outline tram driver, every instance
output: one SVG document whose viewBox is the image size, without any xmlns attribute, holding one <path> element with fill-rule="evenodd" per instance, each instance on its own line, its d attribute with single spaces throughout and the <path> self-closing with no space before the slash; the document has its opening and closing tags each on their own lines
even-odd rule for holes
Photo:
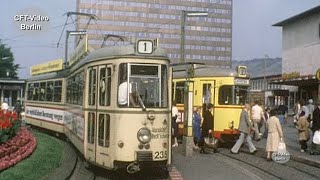
<svg viewBox="0 0 320 180">
<path fill-rule="evenodd" d="M 135 99 L 133 95 L 132 89 L 132 85 L 130 82 L 129 87 L 128 89 L 128 82 L 127 81 L 123 81 L 125 82 L 122 82 L 119 86 L 118 100 L 118 104 L 122 106 L 127 106 L 128 104 L 128 91 L 129 89 L 129 99 L 130 105 L 135 106 L 133 107 L 138 107 L 138 105 L 136 103 Z"/>
<path fill-rule="evenodd" d="M 120 80 L 119 90 L 118 95 L 118 104 L 121 106 L 128 106 L 128 90 L 129 92 L 129 105 L 132 105 L 134 107 L 138 107 L 137 101 L 135 100 L 133 91 L 132 90 L 132 85 L 131 83 L 128 83 L 126 73 L 121 73 Z M 129 88 L 128 89 L 128 84 L 129 84 Z"/>
</svg>

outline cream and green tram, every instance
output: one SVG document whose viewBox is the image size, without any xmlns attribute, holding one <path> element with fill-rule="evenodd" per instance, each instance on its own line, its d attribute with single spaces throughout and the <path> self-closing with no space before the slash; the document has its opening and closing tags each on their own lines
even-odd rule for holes
<svg viewBox="0 0 320 180">
<path fill-rule="evenodd" d="M 171 71 L 169 67 L 169 60 L 163 50 L 159 48 L 153 48 L 147 52 L 137 50 L 135 45 L 127 46 L 115 46 L 103 48 L 94 51 L 66 70 L 67 74 L 64 79 L 64 111 L 63 122 L 65 134 L 84 156 L 89 163 L 108 169 L 126 168 L 128 173 L 134 173 L 145 167 L 160 167 L 167 168 L 171 166 L 171 114 Z M 144 50 L 148 49 L 145 45 Z"/>
</svg>

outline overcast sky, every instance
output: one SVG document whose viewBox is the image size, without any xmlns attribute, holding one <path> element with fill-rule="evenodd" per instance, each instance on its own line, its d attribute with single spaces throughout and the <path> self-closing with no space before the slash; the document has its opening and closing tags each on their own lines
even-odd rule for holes
<svg viewBox="0 0 320 180">
<path fill-rule="evenodd" d="M 69 11 L 75 11 L 75 6 L 76 0 L 1 0 L 0 13 L 0 38 L 2 42 L 11 48 L 14 54 L 16 63 L 21 64 L 21 68 L 19 71 L 19 78 L 25 78 L 29 77 L 29 66 L 64 57 L 64 37 L 61 38 L 59 49 L 56 45 L 67 17 L 62 15 Z M 261 58 L 267 55 L 270 57 L 281 57 L 282 43 L 281 28 L 271 25 L 316 6 L 320 5 L 320 0 L 233 0 L 233 48 L 232 50 L 233 60 L 247 60 L 255 58 Z M 49 21 L 41 22 L 43 30 L 30 33 L 25 33 L 19 29 L 19 23 L 14 20 L 15 15 L 24 14 L 20 12 L 37 12 L 42 15 L 48 16 Z M 74 28 L 72 24 L 68 26 L 69 30 Z"/>
</svg>

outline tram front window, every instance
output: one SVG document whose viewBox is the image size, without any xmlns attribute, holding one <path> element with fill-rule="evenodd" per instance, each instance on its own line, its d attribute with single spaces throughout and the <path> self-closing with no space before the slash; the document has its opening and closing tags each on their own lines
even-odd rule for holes
<svg viewBox="0 0 320 180">
<path fill-rule="evenodd" d="M 162 65 L 144 64 L 120 64 L 120 71 L 118 99 L 118 103 L 120 107 L 135 107 L 148 108 L 167 107 L 167 101 L 168 97 L 167 93 L 168 89 L 167 84 L 167 70 L 166 66 Z M 129 76 L 127 76 L 127 72 L 129 72 Z M 129 99 L 129 104 L 127 103 Z"/>
<path fill-rule="evenodd" d="M 229 85 L 225 85 L 225 86 L 220 87 L 219 92 L 219 104 L 222 105 L 243 105 L 247 102 L 248 88 L 247 86 L 238 86 L 240 85 L 233 86 Z"/>
</svg>

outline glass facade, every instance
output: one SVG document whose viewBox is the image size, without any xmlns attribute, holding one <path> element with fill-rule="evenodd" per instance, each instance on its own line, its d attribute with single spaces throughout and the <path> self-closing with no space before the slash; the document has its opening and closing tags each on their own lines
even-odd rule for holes
<svg viewBox="0 0 320 180">
<path fill-rule="evenodd" d="M 185 25 L 185 62 L 202 62 L 223 67 L 231 66 L 232 38 L 232 0 L 186 0 L 172 1 L 168 0 L 158 1 L 138 0 L 78 0 L 77 11 L 83 13 L 88 13 L 96 15 L 98 19 L 96 23 L 91 23 L 87 26 L 88 18 L 80 15 L 77 19 L 77 30 L 83 30 L 87 29 L 89 36 L 89 44 L 95 48 L 99 48 L 103 42 L 103 34 L 110 34 L 138 38 L 148 38 L 152 39 L 159 38 L 159 46 L 165 49 L 173 63 L 179 62 L 180 56 L 181 22 L 182 11 L 204 11 L 210 14 L 206 17 L 187 17 Z M 109 42 L 109 46 L 115 43 Z"/>
</svg>

